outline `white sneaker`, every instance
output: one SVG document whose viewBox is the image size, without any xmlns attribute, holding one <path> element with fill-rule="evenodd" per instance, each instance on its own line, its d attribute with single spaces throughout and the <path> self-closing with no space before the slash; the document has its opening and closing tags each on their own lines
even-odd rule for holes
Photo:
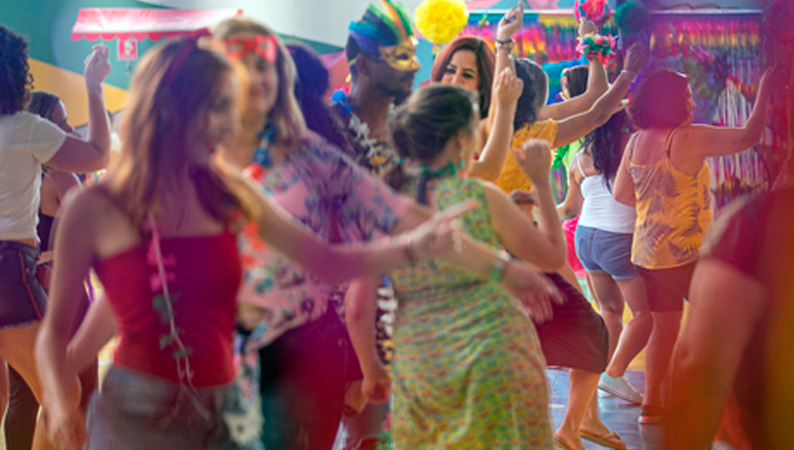
<svg viewBox="0 0 794 450">
<path fill-rule="evenodd" d="M 634 404 L 641 405 L 644 399 L 643 395 L 629 384 L 625 377 L 614 378 L 609 376 L 605 373 L 602 373 L 598 387 L 603 390 L 621 399 Z"/>
</svg>

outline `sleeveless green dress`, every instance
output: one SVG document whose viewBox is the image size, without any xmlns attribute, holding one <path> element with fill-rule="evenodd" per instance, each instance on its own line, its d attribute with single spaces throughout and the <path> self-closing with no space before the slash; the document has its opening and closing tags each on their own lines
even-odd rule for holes
<svg viewBox="0 0 794 450">
<path fill-rule="evenodd" d="M 397 449 L 552 449 L 552 430 L 548 415 L 548 399 L 544 359 L 533 323 L 519 303 L 496 282 L 480 278 L 471 273 L 441 261 L 432 261 L 389 273 L 399 302 L 394 334 L 395 353 L 392 365 L 394 399 L 392 425 L 392 439 Z M 459 220 L 469 235 L 494 247 L 501 248 L 494 234 L 484 189 L 478 181 L 454 177 L 439 180 L 436 189 L 436 207 L 442 210 L 469 198 L 477 199 L 481 204 Z M 416 179 L 408 179 L 403 193 L 416 193 Z"/>
</svg>

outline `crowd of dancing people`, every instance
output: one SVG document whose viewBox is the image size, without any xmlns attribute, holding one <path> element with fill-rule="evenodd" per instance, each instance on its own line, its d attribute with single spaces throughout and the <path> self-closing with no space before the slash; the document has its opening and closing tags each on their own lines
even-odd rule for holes
<svg viewBox="0 0 794 450">
<path fill-rule="evenodd" d="M 775 396 L 757 383 L 759 371 L 775 386 L 790 382 L 791 364 L 778 371 L 767 360 L 785 354 L 785 346 L 769 347 L 768 335 L 791 343 L 792 286 L 782 268 L 765 263 L 792 251 L 793 191 L 789 187 L 737 206 L 712 226 L 708 157 L 739 153 L 761 141 L 773 92 L 783 89 L 783 69 L 773 67 L 763 75 L 750 119 L 740 128 L 693 124 L 690 80 L 669 68 L 643 72 L 649 52 L 638 43 L 625 50 L 612 82 L 602 57 L 566 71 L 561 102 L 549 102 L 549 77 L 534 60 L 513 57 L 514 36 L 523 24 L 523 7 L 511 8 L 498 23 L 494 50 L 481 37 L 461 36 L 446 45 L 433 61 L 431 79 L 414 91 L 419 63 L 411 20 L 399 4 L 386 0 L 349 25 L 346 52 L 352 84 L 329 95 L 329 74 L 314 51 L 300 43 L 284 43 L 270 27 L 246 17 L 229 18 L 213 27 L 209 36 L 169 40 L 152 47 L 136 65 L 119 127 L 120 153 L 112 158 L 109 116 L 103 98 L 103 83 L 111 70 L 106 46 L 97 45 L 84 63 L 89 125 L 84 140 L 69 125 L 66 107 L 55 94 L 33 90 L 25 39 L 0 25 L 0 356 L 8 365 L 8 377 L 0 377 L 7 449 L 170 449 L 331 450 L 335 445 L 350 449 L 583 449 L 583 438 L 617 450 L 627 446 L 598 416 L 598 386 L 639 407 L 639 424 L 664 426 L 666 449 L 710 448 L 727 401 L 732 402 L 742 448 L 774 448 L 791 437 L 784 418 L 794 415 L 791 388 L 780 387 Z M 564 418 L 555 431 L 550 420 L 546 367 L 569 368 L 570 388 Z M 550 172 L 554 149 L 572 144 L 580 149 L 566 159 L 569 189 L 563 203 L 555 203 Z M 632 387 L 623 375 L 640 351 L 646 349 L 644 394 Z M 97 354 L 115 337 L 113 360 L 98 389 Z M 580 260 L 598 311 L 588 302 L 568 260 Z M 578 223 L 567 249 L 561 219 L 579 218 Z M 674 359 L 685 298 L 693 304 Z M 580 37 L 600 33 L 596 24 L 582 20 Z M 96 183 L 82 175 L 108 169 Z M 634 315 L 623 329 L 624 302 Z"/>
</svg>

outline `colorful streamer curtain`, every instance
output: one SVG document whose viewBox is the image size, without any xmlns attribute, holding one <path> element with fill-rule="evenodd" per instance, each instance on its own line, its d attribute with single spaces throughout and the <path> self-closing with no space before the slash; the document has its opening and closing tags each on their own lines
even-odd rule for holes
<svg viewBox="0 0 794 450">
<path fill-rule="evenodd" d="M 658 67 L 670 67 L 685 72 L 691 80 L 694 99 L 697 104 L 694 114 L 695 123 L 708 123 L 724 126 L 743 126 L 751 113 L 763 67 L 764 41 L 761 24 L 761 15 L 732 16 L 723 14 L 702 14 L 682 16 L 660 14 L 653 17 L 651 44 L 653 60 L 651 69 Z M 755 194 L 769 189 L 779 170 L 782 140 L 773 133 L 767 134 L 761 144 L 735 155 L 708 159 L 712 174 L 712 190 L 715 214 L 737 197 Z"/>
<path fill-rule="evenodd" d="M 575 59 L 579 57 L 576 52 L 578 25 L 572 14 L 538 14 L 529 12 L 524 15 L 524 24 L 517 37 L 514 52 L 516 56 L 531 58 L 540 64 L 553 63 Z M 464 29 L 461 34 L 478 36 L 486 40 L 493 47 L 498 22 L 503 13 L 471 13 L 470 22 Z M 618 34 L 611 19 L 602 29 L 603 34 Z"/>
</svg>

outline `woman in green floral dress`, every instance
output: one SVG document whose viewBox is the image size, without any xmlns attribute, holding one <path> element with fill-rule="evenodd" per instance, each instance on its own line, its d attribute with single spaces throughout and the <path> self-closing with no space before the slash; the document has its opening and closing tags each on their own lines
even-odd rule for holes
<svg viewBox="0 0 794 450">
<path fill-rule="evenodd" d="M 500 286 L 499 279 L 512 263 L 507 258 L 495 266 L 491 278 L 485 279 L 437 260 L 389 273 L 400 301 L 394 332 L 392 440 L 397 448 L 448 449 L 551 449 L 552 443 L 544 360 L 530 315 L 548 318 L 549 292 L 530 292 L 519 301 Z M 539 227 L 535 227 L 498 187 L 461 176 L 473 149 L 479 148 L 477 103 L 470 92 L 457 86 L 437 84 L 419 90 L 394 116 L 391 123 L 394 144 L 407 162 L 400 191 L 441 211 L 464 199 L 477 199 L 480 206 L 459 219 L 465 231 L 477 240 L 507 251 L 543 270 L 556 271 L 565 261 L 565 247 L 552 196 L 548 172 L 550 152 L 546 141 L 531 141 L 517 157 L 537 188 L 540 199 Z M 388 391 L 388 376 L 373 381 L 365 379 L 365 390 L 379 390 Z M 495 113 L 511 114 L 510 108 Z"/>
</svg>

